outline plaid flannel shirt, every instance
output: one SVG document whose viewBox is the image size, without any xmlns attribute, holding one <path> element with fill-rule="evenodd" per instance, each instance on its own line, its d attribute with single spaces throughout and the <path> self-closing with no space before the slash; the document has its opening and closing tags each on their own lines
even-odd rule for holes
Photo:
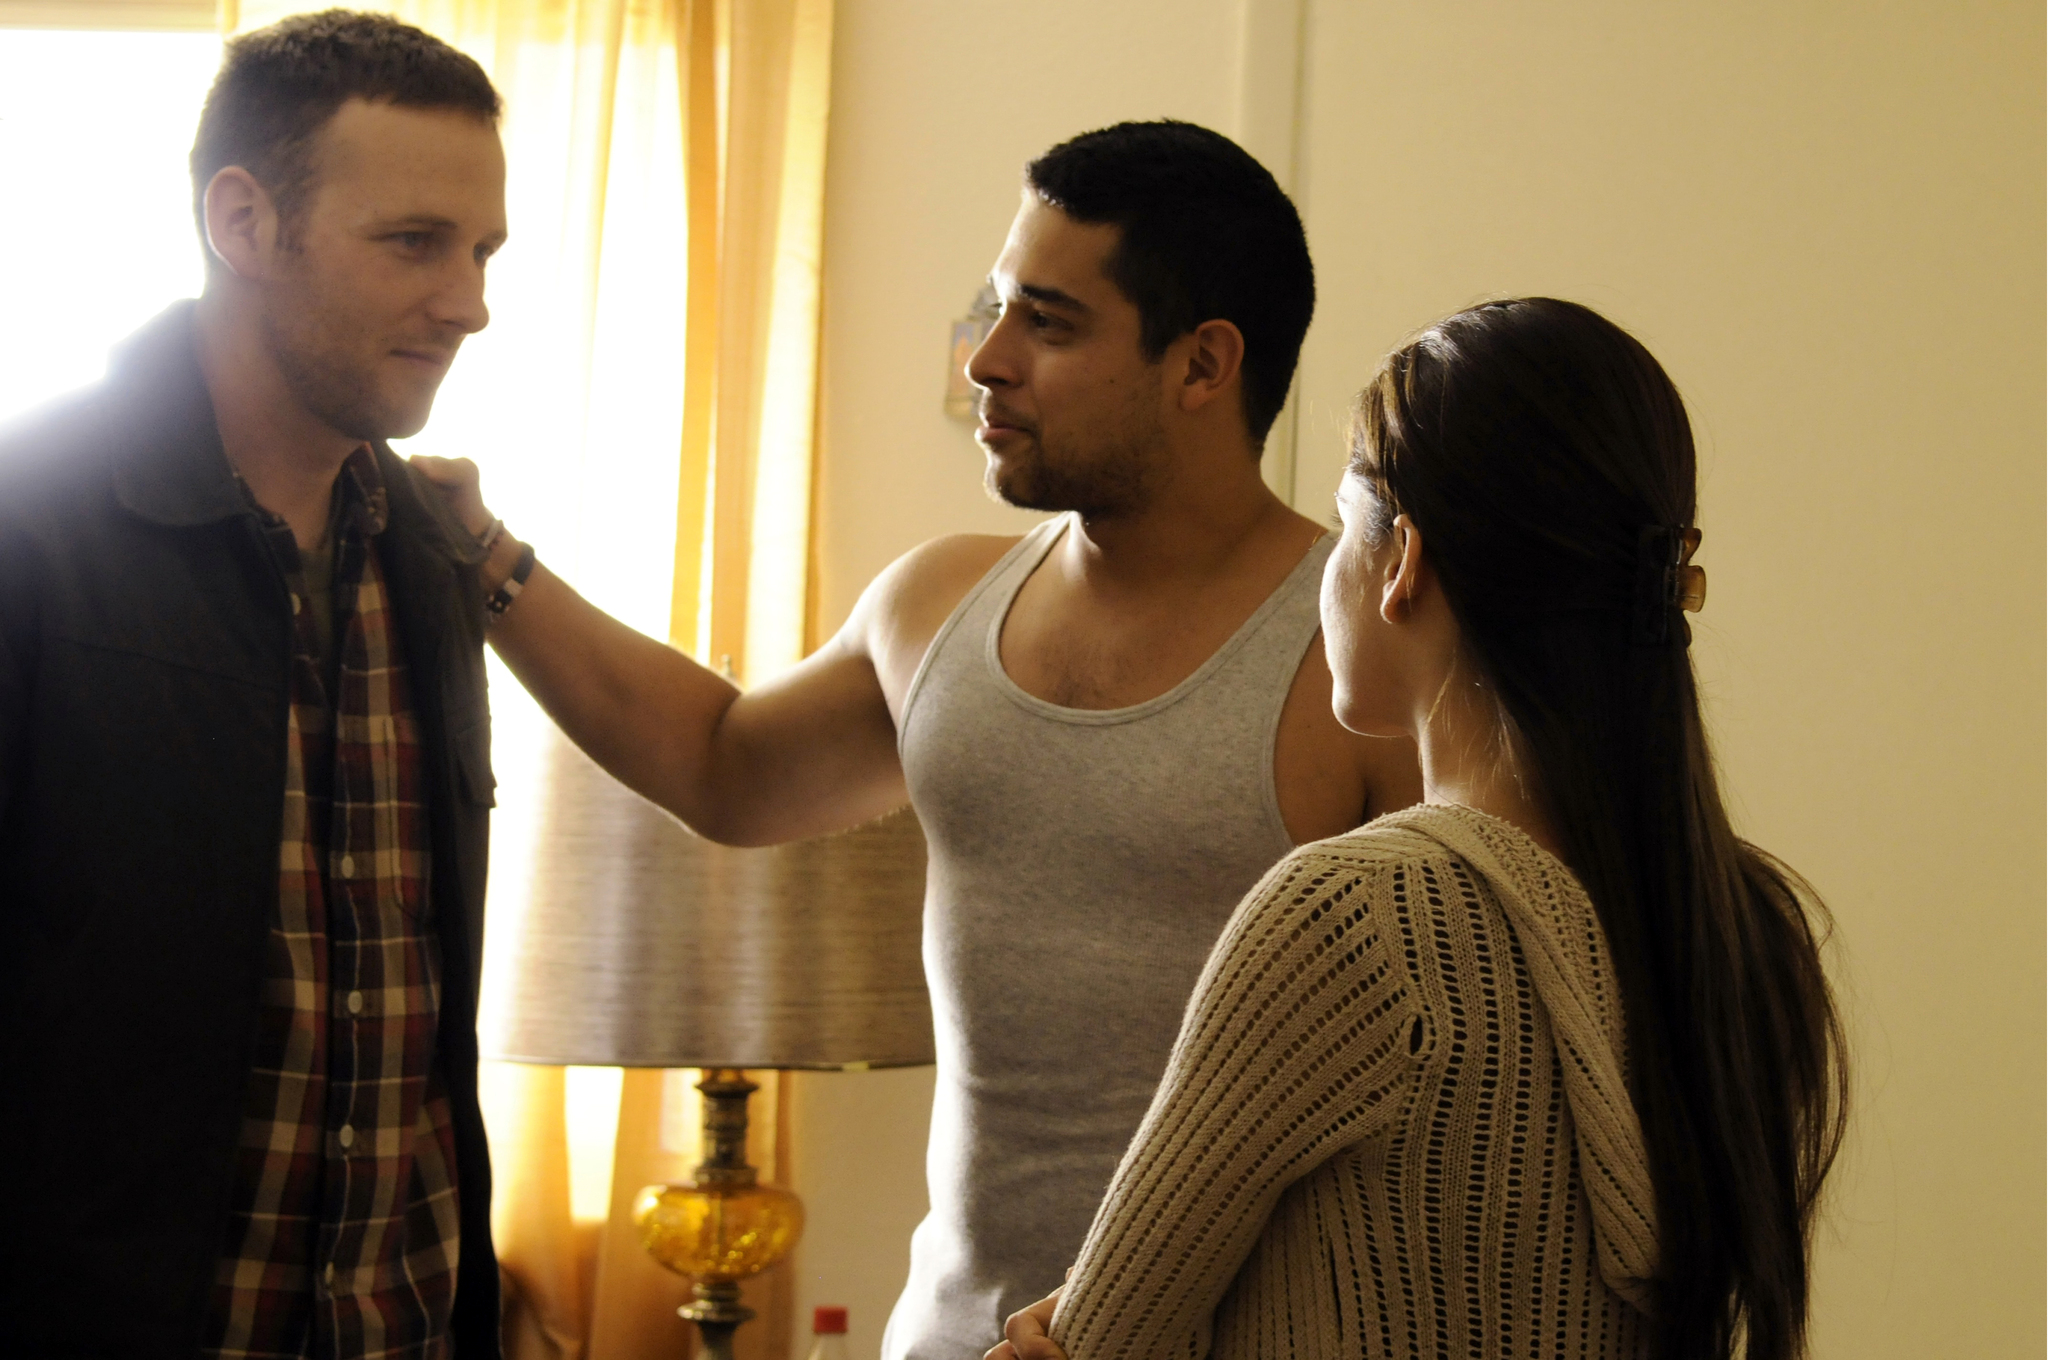
<svg viewBox="0 0 2048 1360">
<path fill-rule="evenodd" d="M 259 511 L 291 592 L 295 628 L 277 917 L 269 939 L 258 1044 L 241 1137 L 228 1236 L 218 1265 L 205 1345 L 207 1356 L 343 1360 L 445 1358 L 459 1247 L 453 1136 L 444 1076 L 435 1054 L 441 962 L 430 911 L 428 826 L 416 715 L 375 544 L 386 522 L 385 489 L 367 446 L 350 457 L 337 484 L 334 665 L 322 672 L 317 630 L 294 537 L 282 519 Z"/>
</svg>

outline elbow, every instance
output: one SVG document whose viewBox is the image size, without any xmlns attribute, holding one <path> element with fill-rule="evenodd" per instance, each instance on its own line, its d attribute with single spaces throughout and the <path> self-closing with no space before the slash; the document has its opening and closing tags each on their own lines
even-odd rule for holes
<svg viewBox="0 0 2048 1360">
<path fill-rule="evenodd" d="M 633 791 L 657 807 L 697 838 L 724 846 L 746 848 L 766 843 L 762 838 L 748 834 L 752 829 L 722 800 L 705 798 L 703 790 L 656 785 L 646 787 L 634 786 Z"/>
<path fill-rule="evenodd" d="M 729 815 L 709 815 L 699 812 L 691 817 L 675 813 L 684 826 L 702 839 L 727 847 L 745 849 L 764 847 L 778 843 L 782 838 L 769 833 L 765 828 L 751 825 L 744 819 Z"/>
<path fill-rule="evenodd" d="M 732 703 L 721 709 L 701 745 L 696 761 L 672 760 L 671 768 L 694 768 L 695 776 L 682 781 L 674 799 L 656 799 L 699 837 L 731 848 L 760 848 L 789 839 L 772 814 L 770 801 L 760 796 L 763 761 L 758 753 L 747 751 L 730 722 Z"/>
<path fill-rule="evenodd" d="M 758 848 L 787 839 L 744 798 L 736 795 L 728 781 L 714 777 L 637 791 L 668 813 L 698 838 L 731 848 Z"/>
</svg>

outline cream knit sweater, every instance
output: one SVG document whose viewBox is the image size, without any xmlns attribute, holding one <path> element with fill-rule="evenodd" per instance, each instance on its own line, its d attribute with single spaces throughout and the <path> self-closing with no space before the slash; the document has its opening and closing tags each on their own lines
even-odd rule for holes
<svg viewBox="0 0 2048 1360">
<path fill-rule="evenodd" d="M 1052 1331 L 1073 1360 L 1125 1357 L 1632 1357 L 1647 1354 L 1643 1307 L 1656 1266 L 1654 1203 L 1638 1121 L 1626 1091 L 1626 1037 L 1605 940 L 1590 901 L 1565 867 L 1511 825 L 1465 807 L 1419 806 L 1298 851 L 1276 867 L 1235 912 L 1196 986 L 1166 1075 L 1093 1223 Z"/>
</svg>

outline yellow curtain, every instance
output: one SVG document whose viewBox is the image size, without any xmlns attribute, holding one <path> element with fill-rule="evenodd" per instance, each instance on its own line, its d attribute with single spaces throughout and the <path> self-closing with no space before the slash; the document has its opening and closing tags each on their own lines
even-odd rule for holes
<svg viewBox="0 0 2048 1360">
<path fill-rule="evenodd" d="M 491 268 L 492 327 L 469 342 L 414 450 L 469 456 L 482 464 L 492 506 L 585 594 L 618 616 L 747 681 L 795 662 L 807 650 L 823 180 L 833 0 L 396 0 L 380 6 L 476 57 L 505 96 L 511 242 Z M 485 1063 L 483 1093 L 496 1177 L 493 1228 L 507 1284 L 507 1355 L 516 1360 L 668 1360 L 694 1332 L 673 1314 L 689 1291 L 642 1252 L 626 1215 L 640 1185 L 684 1178 L 698 1158 L 696 1073 L 578 1069 Z M 492 938 L 517 929 L 524 901 L 522 841 L 548 812 L 534 717 L 509 684 L 494 683 L 501 788 L 489 912 Z M 781 1360 L 791 1351 L 793 1289 L 787 1264 L 752 1283 L 747 1301 L 762 1314 L 735 1338 L 742 1357 Z M 758 1072 L 749 1156 L 769 1181 L 788 1180 L 786 1078 Z M 223 31 L 243 32 L 309 6 L 265 0 L 221 0 Z M 483 1006 L 517 1003 L 495 992 L 487 957 Z"/>
</svg>

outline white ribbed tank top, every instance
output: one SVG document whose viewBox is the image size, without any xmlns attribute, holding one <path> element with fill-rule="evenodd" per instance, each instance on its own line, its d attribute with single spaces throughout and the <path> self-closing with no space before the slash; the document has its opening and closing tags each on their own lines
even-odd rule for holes
<svg viewBox="0 0 2048 1360">
<path fill-rule="evenodd" d="M 931 1210 L 913 1237 L 910 1277 L 884 1337 L 885 1360 L 975 1360 L 1001 1337 L 1003 1318 L 1059 1285 L 1163 1073 L 1189 996 L 1217 937 L 1239 901 L 1293 845 L 1280 813 L 1273 773 L 1278 722 L 1298 666 L 1318 631 L 1318 584 L 1333 539 L 1321 538 L 1280 586 L 1206 663 L 1165 695 L 1114 711 L 1067 709 L 1026 694 L 1002 669 L 1000 633 L 1013 599 L 1070 522 L 1062 515 L 1029 532 L 960 603 L 933 641 L 905 700 L 898 745 L 909 789 L 930 846 L 923 951 L 937 1034 L 937 1081 L 927 1168 Z"/>
</svg>

